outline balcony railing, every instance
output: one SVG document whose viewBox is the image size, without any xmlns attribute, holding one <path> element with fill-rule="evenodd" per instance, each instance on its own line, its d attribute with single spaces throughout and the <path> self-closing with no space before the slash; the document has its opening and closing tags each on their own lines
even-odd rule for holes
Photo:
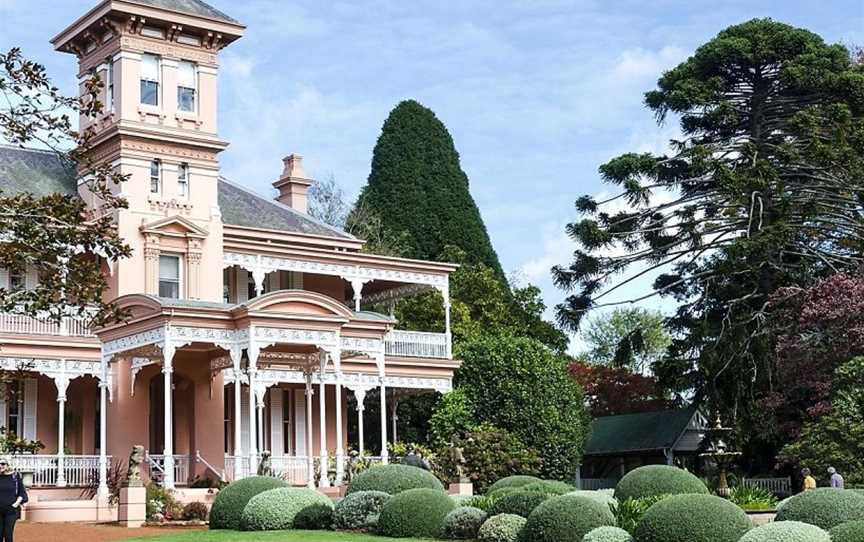
<svg viewBox="0 0 864 542">
<path fill-rule="evenodd" d="M 390 356 L 446 359 L 450 359 L 450 352 L 449 337 L 444 333 L 421 332 L 398 330 L 393 330 L 385 338 L 385 353 Z"/>
<path fill-rule="evenodd" d="M 20 472 L 28 472 L 33 474 L 33 487 L 58 487 L 59 463 L 59 455 L 39 455 L 16 455 L 8 456 L 12 468 Z M 64 455 L 62 460 L 65 485 L 69 487 L 86 487 L 97 483 L 99 474 L 99 455 Z M 111 459 L 109 455 L 108 459 L 109 465 Z"/>
<path fill-rule="evenodd" d="M 161 454 L 151 454 L 146 452 L 148 476 L 151 480 L 157 483 L 161 484 L 164 477 L 165 456 Z M 174 481 L 176 485 L 187 485 L 190 475 L 190 455 L 177 455 L 173 455 L 174 467 Z"/>
<path fill-rule="evenodd" d="M 35 317 L 11 313 L 0 312 L 0 333 L 8 333 L 32 335 L 55 335 L 73 337 L 94 337 L 86 319 L 73 317 L 65 318 L 59 321 L 46 317 Z"/>
</svg>

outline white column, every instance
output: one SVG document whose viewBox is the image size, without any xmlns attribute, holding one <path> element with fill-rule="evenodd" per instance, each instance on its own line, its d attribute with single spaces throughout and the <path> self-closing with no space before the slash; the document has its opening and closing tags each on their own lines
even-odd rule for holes
<svg viewBox="0 0 864 542">
<path fill-rule="evenodd" d="M 107 448 L 107 403 L 108 373 L 107 366 L 109 360 L 103 357 L 102 364 L 103 365 L 99 384 L 100 396 L 100 431 L 99 472 L 99 481 L 98 494 L 104 497 L 108 497 L 109 489 L 107 483 L 108 471 Z"/>
<path fill-rule="evenodd" d="M 65 415 L 66 393 L 68 386 L 68 379 L 65 374 L 55 380 L 55 384 L 57 388 L 58 416 L 58 456 L 57 467 L 58 469 L 56 483 L 57 487 L 65 487 L 67 484 L 65 474 Z M 62 361 L 63 368 L 65 373 L 65 360 Z"/>
<path fill-rule="evenodd" d="M 234 375 L 234 394 L 233 427 L 234 436 L 233 443 L 233 454 L 235 458 L 235 471 L 234 475 L 235 479 L 239 479 L 246 475 L 244 468 L 243 470 L 241 453 L 242 447 L 241 398 L 241 369 L 242 351 L 241 347 L 237 346 L 231 348 L 230 353 Z"/>
<path fill-rule="evenodd" d="M 385 378 L 383 372 L 383 367 L 379 378 L 380 382 L 380 395 L 381 439 L 381 453 L 382 463 L 387 464 L 389 461 L 389 454 L 387 446 L 387 415 L 386 392 Z"/>
<path fill-rule="evenodd" d="M 359 312 L 361 309 L 362 289 L 366 281 L 358 278 L 353 278 L 349 281 L 352 287 L 354 303 L 355 307 L 355 311 Z"/>
<path fill-rule="evenodd" d="M 175 348 L 170 339 L 166 337 L 163 349 L 163 365 L 162 370 L 164 382 L 164 451 L 163 449 L 164 460 L 163 487 L 166 489 L 175 489 L 174 468 L 173 443 L 173 387 L 172 383 L 173 371 L 173 360 Z"/>
<path fill-rule="evenodd" d="M 252 273 L 256 295 L 256 297 L 262 295 L 265 290 L 265 285 L 267 273 L 264 269 L 254 269 Z"/>
<path fill-rule="evenodd" d="M 259 383 L 255 390 L 257 411 L 257 429 L 258 427 L 257 435 L 258 449 L 262 451 L 265 449 L 264 436 L 263 409 L 264 411 L 264 393 L 266 392 L 266 388 Z"/>
<path fill-rule="evenodd" d="M 445 315 L 445 326 L 446 348 L 447 359 L 452 359 L 452 344 L 451 321 L 451 305 L 449 295 L 449 286 L 441 291 L 444 303 Z"/>
<path fill-rule="evenodd" d="M 392 426 L 392 435 L 391 437 L 394 443 L 398 441 L 397 427 L 398 417 L 398 397 L 397 399 L 394 392 L 394 396 L 392 404 L 392 412 L 391 416 Z"/>
<path fill-rule="evenodd" d="M 335 392 L 335 406 L 336 412 L 335 416 L 336 426 L 336 486 L 342 485 L 344 478 L 345 466 L 344 462 L 345 458 L 343 428 L 342 405 L 342 388 L 341 357 L 341 351 L 338 349 L 333 352 L 333 359 L 336 377 Z"/>
<path fill-rule="evenodd" d="M 329 466 L 329 455 L 327 443 L 326 404 L 326 390 L 324 380 L 324 375 L 326 367 L 326 354 L 322 352 L 319 379 L 319 430 L 320 444 L 319 457 L 321 475 L 319 483 L 319 487 L 329 487 L 329 480 L 328 476 Z"/>
<path fill-rule="evenodd" d="M 314 459 L 312 449 L 313 440 L 312 436 L 313 426 L 312 420 L 313 408 L 312 400 L 314 392 L 312 384 L 312 374 L 309 368 L 305 374 L 306 382 L 306 387 L 305 391 L 306 403 L 306 411 L 305 415 L 306 427 L 306 444 L 307 466 L 307 487 L 311 489 L 315 489 L 314 472 Z"/>
<path fill-rule="evenodd" d="M 357 404 L 356 408 L 358 415 L 358 448 L 359 456 L 363 457 L 365 452 L 364 445 L 364 417 L 366 388 L 359 388 L 354 390 L 355 397 Z"/>
<path fill-rule="evenodd" d="M 256 423 L 257 413 L 257 396 L 256 391 L 257 361 L 259 353 L 259 347 L 253 342 L 254 330 L 250 330 L 250 346 L 247 352 L 248 358 L 249 412 L 249 470 L 250 474 L 256 472 L 257 468 L 257 427 Z"/>
</svg>

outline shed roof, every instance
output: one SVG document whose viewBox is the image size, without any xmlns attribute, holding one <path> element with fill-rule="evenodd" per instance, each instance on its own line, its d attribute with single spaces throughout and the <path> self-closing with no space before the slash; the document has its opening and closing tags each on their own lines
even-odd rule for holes
<svg viewBox="0 0 864 542">
<path fill-rule="evenodd" d="M 695 407 L 679 409 L 602 417 L 595 419 L 592 424 L 592 432 L 585 451 L 585 456 L 598 455 L 613 455 L 640 452 L 660 451 L 673 448 L 687 428 L 697 411 Z"/>
</svg>

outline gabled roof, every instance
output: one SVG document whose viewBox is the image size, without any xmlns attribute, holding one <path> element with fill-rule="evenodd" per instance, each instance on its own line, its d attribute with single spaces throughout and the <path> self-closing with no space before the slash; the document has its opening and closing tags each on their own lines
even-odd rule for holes
<svg viewBox="0 0 864 542">
<path fill-rule="evenodd" d="M 267 198 L 224 178 L 220 177 L 218 195 L 218 200 L 224 223 L 237 226 L 303 233 L 313 235 L 354 239 L 354 237 L 347 233 L 272 199 Z"/>
<path fill-rule="evenodd" d="M 640 452 L 660 451 L 673 448 L 684 433 L 697 412 L 696 407 L 689 408 L 614 416 L 598 417 L 593 421 L 591 436 L 585 450 L 585 455 L 613 455 Z"/>
<path fill-rule="evenodd" d="M 40 197 L 58 193 L 69 195 L 77 194 L 76 175 L 75 166 L 64 159 L 57 152 L 22 148 L 15 146 L 0 144 L 0 192 L 8 196 L 28 192 Z"/>
<path fill-rule="evenodd" d="M 154 7 L 162 9 L 211 19 L 236 24 L 240 24 L 238 21 L 212 6 L 200 0 L 125 0 L 132 3 Z"/>
</svg>

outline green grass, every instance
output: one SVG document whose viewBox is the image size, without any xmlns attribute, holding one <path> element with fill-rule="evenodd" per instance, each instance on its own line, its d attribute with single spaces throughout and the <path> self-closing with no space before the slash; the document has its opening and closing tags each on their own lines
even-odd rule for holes
<svg viewBox="0 0 864 542">
<path fill-rule="evenodd" d="M 393 542 L 394 539 L 362 534 L 321 531 L 302 531 L 298 530 L 261 532 L 240 532 L 227 530 L 197 531 L 161 536 L 127 540 L 126 542 L 270 542 L 382 542 L 386 541 Z M 427 539 L 399 539 L 405 542 L 419 542 Z"/>
</svg>

